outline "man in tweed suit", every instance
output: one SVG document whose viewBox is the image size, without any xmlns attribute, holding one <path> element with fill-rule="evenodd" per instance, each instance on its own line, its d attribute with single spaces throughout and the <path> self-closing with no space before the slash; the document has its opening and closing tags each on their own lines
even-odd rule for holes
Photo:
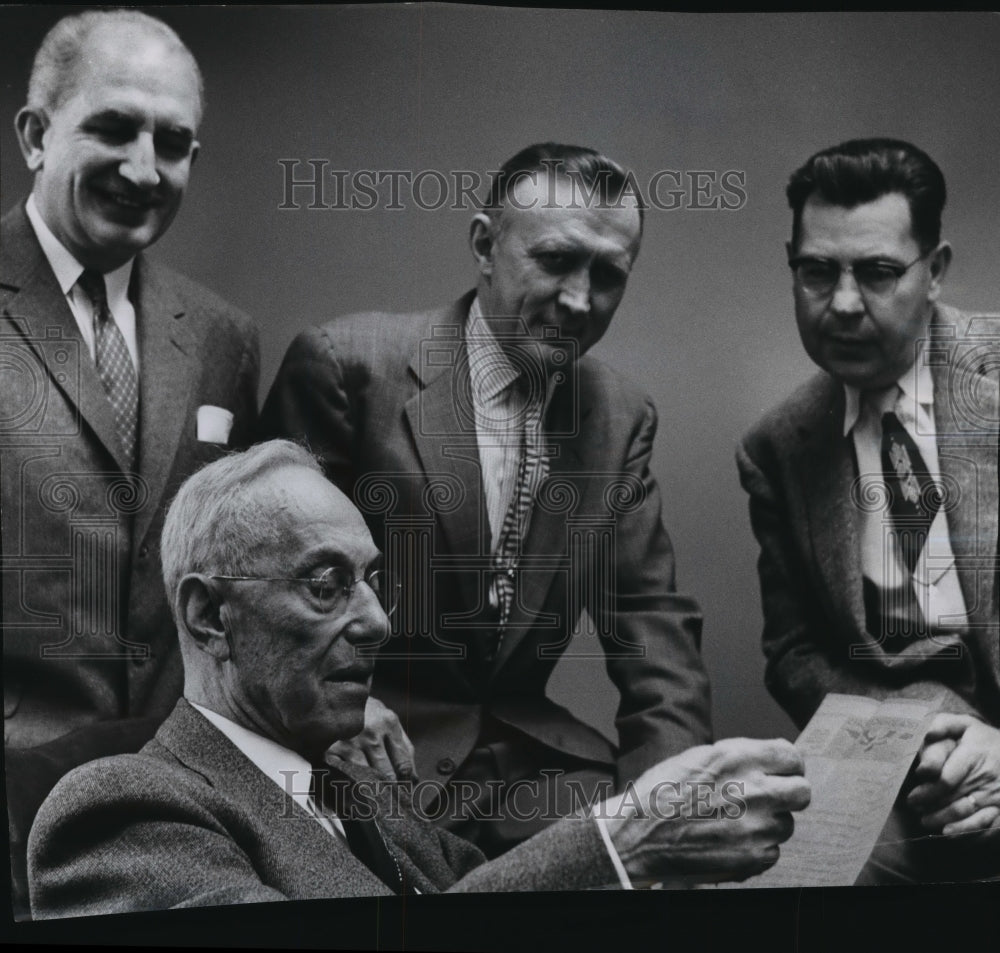
<svg viewBox="0 0 1000 953">
<path fill-rule="evenodd" d="M 807 353 L 824 370 L 753 427 L 738 450 L 739 469 L 761 551 L 759 569 L 765 616 L 763 640 L 768 688 L 800 726 L 808 720 L 828 690 L 884 698 L 930 699 L 938 710 L 914 770 L 906 805 L 896 812 L 883 840 L 897 839 L 913 860 L 877 858 L 875 879 L 974 876 L 979 842 L 995 853 L 1000 829 L 1000 664 L 998 653 L 998 384 L 995 324 L 962 314 L 938 301 L 952 252 L 940 235 L 946 183 L 935 162 L 908 142 L 876 139 L 848 142 L 816 154 L 792 175 L 787 192 L 793 212 L 792 239 L 788 246 L 799 331 Z"/>
<path fill-rule="evenodd" d="M 701 615 L 695 600 L 676 592 L 673 549 L 662 522 L 660 490 L 649 469 L 657 418 L 649 397 L 586 352 L 603 337 L 621 300 L 641 243 L 642 215 L 623 168 L 588 148 L 547 143 L 529 147 L 503 165 L 469 231 L 478 287 L 450 307 L 417 314 L 363 314 L 341 317 L 301 334 L 290 347 L 261 415 L 264 434 L 306 439 L 330 477 L 360 507 L 381 547 L 408 577 L 407 599 L 379 653 L 372 693 L 397 713 L 414 744 L 419 776 L 446 782 L 450 801 L 466 808 L 455 830 L 495 855 L 538 829 L 511 811 L 506 794 L 556 768 L 560 780 L 571 774 L 595 792 L 622 785 L 662 758 L 711 738 L 708 680 L 700 656 Z M 566 654 L 583 687 L 602 658 L 618 691 L 617 746 L 546 696 L 548 676 Z M 544 796 L 570 811 L 572 800 L 559 779 Z M 470 785 L 497 796 L 481 803 L 467 798 Z"/>
<path fill-rule="evenodd" d="M 181 692 L 181 664 L 159 567 L 158 538 L 167 502 L 187 475 L 228 448 L 250 443 L 257 418 L 258 332 L 246 316 L 203 288 L 149 259 L 144 251 L 165 233 L 179 210 L 199 147 L 196 137 L 202 113 L 201 75 L 191 54 L 169 26 L 140 12 L 119 10 L 67 16 L 52 28 L 37 54 L 25 106 L 17 115 L 19 142 L 35 181 L 30 198 L 5 216 L 0 227 L 0 331 L 5 381 L 0 391 L 2 506 L 5 744 L 19 749 L 39 745 L 96 722 L 149 715 L 165 717 Z"/>
<path fill-rule="evenodd" d="M 141 753 L 92 762 L 64 777 L 44 803 L 31 834 L 29 862 L 32 910 L 36 918 L 274 900 L 438 891 L 577 889 L 636 879 L 683 884 L 745 877 L 771 865 L 792 829 L 791 811 L 805 808 L 810 794 L 799 756 L 786 741 L 734 739 L 690 750 L 645 772 L 620 802 L 596 805 L 591 815 L 563 819 L 498 860 L 486 863 L 475 846 L 418 819 L 421 799 L 352 764 L 343 772 L 322 762 L 332 742 L 355 735 L 361 728 L 374 661 L 370 649 L 381 639 L 398 592 L 360 514 L 302 447 L 276 440 L 211 464 L 187 481 L 170 507 L 163 533 L 164 582 L 171 594 L 185 670 L 184 698 Z"/>
<path fill-rule="evenodd" d="M 0 221 L 0 595 L 3 629 L 4 740 L 15 910 L 27 909 L 24 855 L 35 793 L 47 785 L 38 765 L 58 746 L 61 768 L 147 739 L 180 697 L 182 674 L 176 636 L 163 590 L 158 541 L 167 502 L 188 475 L 229 448 L 250 443 L 257 419 L 258 335 L 250 319 L 205 288 L 153 261 L 145 252 L 168 230 L 181 205 L 198 148 L 197 134 L 202 112 L 202 80 L 191 53 L 168 25 L 134 10 L 89 11 L 63 18 L 50 29 L 36 55 L 25 103 L 15 123 L 24 158 L 34 177 L 31 195 Z"/>
</svg>

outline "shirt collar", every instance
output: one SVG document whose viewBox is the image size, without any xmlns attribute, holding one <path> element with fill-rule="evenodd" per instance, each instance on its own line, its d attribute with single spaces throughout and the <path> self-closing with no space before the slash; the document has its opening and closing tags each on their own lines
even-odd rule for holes
<svg viewBox="0 0 1000 953">
<path fill-rule="evenodd" d="M 38 208 L 32 192 L 26 203 L 25 211 L 45 256 L 50 265 L 63 294 L 68 295 L 76 284 L 84 268 L 57 238 L 45 222 Z M 126 299 L 134 261 L 134 257 L 118 268 L 104 275 L 108 304 L 113 313 L 116 309 L 116 303 Z"/>
<path fill-rule="evenodd" d="M 201 713 L 221 732 L 262 772 L 302 805 L 308 805 L 312 767 L 303 756 L 201 705 L 188 701 L 191 705 Z"/>
<path fill-rule="evenodd" d="M 914 362 L 895 383 L 903 394 L 912 401 L 914 406 L 918 403 L 928 410 L 933 406 L 933 379 L 929 364 L 922 359 L 922 347 Z M 845 406 L 843 433 L 846 437 L 857 423 L 861 412 L 863 392 L 857 388 L 844 383 Z"/>
<path fill-rule="evenodd" d="M 492 400 L 509 387 L 520 375 L 495 336 L 489 322 L 484 316 L 477 295 L 470 306 L 466 327 L 466 338 L 469 362 L 471 386 L 476 394 L 484 400 Z"/>
</svg>

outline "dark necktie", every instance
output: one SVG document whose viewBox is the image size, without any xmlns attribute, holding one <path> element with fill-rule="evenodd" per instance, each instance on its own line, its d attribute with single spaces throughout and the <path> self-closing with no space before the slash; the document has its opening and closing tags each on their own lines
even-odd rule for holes
<svg viewBox="0 0 1000 953">
<path fill-rule="evenodd" d="M 312 773 L 312 796 L 317 809 L 323 813 L 333 811 L 342 824 L 347 842 L 353 854 L 366 865 L 373 874 L 395 893 L 400 894 L 407 892 L 401 870 L 376 820 L 352 817 L 356 810 L 351 796 L 352 780 L 325 765 L 315 767 Z M 366 815 L 372 813 L 372 804 L 367 801 L 357 809 Z"/>
<path fill-rule="evenodd" d="M 899 543 L 904 564 L 911 576 L 914 571 L 921 551 L 925 543 L 932 523 L 942 501 L 941 490 L 930 476 L 925 462 L 916 444 L 894 412 L 888 411 L 882 417 L 881 460 L 885 484 L 890 497 L 890 512 Z"/>
<path fill-rule="evenodd" d="M 548 460 L 543 450 L 542 416 L 543 402 L 539 394 L 529 399 L 524 410 L 523 441 L 516 486 L 506 513 L 493 556 L 494 581 L 500 615 L 496 640 L 488 657 L 493 658 L 499 650 L 510 615 L 515 596 L 517 570 L 531 517 L 532 508 L 536 495 L 548 472 Z"/>
<path fill-rule="evenodd" d="M 88 269 L 81 274 L 77 282 L 91 300 L 94 310 L 95 361 L 98 374 L 113 409 L 117 432 L 129 469 L 134 469 L 138 419 L 138 387 L 136 373 L 123 336 L 112 316 L 108 304 L 104 276 L 98 272 Z"/>
</svg>

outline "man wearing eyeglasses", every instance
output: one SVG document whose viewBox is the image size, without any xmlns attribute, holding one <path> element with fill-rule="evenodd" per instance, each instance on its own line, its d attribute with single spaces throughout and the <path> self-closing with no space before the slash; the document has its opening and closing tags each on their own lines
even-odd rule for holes
<svg viewBox="0 0 1000 953">
<path fill-rule="evenodd" d="M 816 154 L 792 175 L 786 192 L 794 215 L 789 254 L 798 329 L 806 351 L 822 371 L 751 429 L 736 453 L 742 484 L 750 495 L 751 522 L 761 548 L 759 570 L 765 618 L 766 684 L 799 726 L 807 722 L 827 692 L 932 700 L 937 710 L 912 774 L 907 796 L 882 836 L 899 841 L 898 851 L 878 850 L 860 882 L 977 876 L 977 831 L 1000 835 L 1000 662 L 998 658 L 997 525 L 998 366 L 979 324 L 938 300 L 953 252 L 939 234 L 946 193 L 942 172 L 925 153 L 904 141 L 872 139 L 851 141 Z"/>
<path fill-rule="evenodd" d="M 162 537 L 162 564 L 178 632 L 185 674 L 184 697 L 142 752 L 90 763 L 66 777 L 45 801 L 31 834 L 29 864 L 32 911 L 36 918 L 268 901 L 443 891 L 563 890 L 667 879 L 673 886 L 742 878 L 771 866 L 793 828 L 791 812 L 806 807 L 810 794 L 798 752 L 785 740 L 732 739 L 689 749 L 641 774 L 626 796 L 556 824 L 491 864 L 473 845 L 426 822 L 415 788 L 408 793 L 362 765 L 331 767 L 323 756 L 336 740 L 354 737 L 362 726 L 374 664 L 373 649 L 383 637 L 398 596 L 360 512 L 330 483 L 306 449 L 286 441 L 271 441 L 210 464 L 187 481 L 169 508 Z"/>
</svg>

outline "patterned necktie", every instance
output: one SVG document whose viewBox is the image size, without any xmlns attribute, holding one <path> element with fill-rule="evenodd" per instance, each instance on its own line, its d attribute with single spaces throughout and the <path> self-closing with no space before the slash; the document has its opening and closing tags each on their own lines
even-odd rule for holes
<svg viewBox="0 0 1000 953">
<path fill-rule="evenodd" d="M 941 489 L 931 478 L 926 464 L 916 444 L 895 413 L 890 410 L 882 415 L 881 459 L 884 479 L 890 498 L 890 513 L 900 546 L 904 564 L 912 576 L 934 518 L 942 503 Z"/>
<path fill-rule="evenodd" d="M 507 510 L 493 557 L 494 585 L 500 611 L 497 638 L 488 658 L 493 659 L 499 650 L 514 602 L 516 573 L 521 556 L 521 550 L 530 522 L 532 507 L 538 490 L 548 474 L 548 461 L 543 451 L 542 413 L 543 401 L 540 394 L 526 404 L 524 416 L 523 446 L 515 489 Z"/>
<path fill-rule="evenodd" d="M 87 268 L 81 275 L 77 282 L 92 302 L 94 310 L 95 358 L 97 371 L 113 409 L 116 427 L 129 469 L 134 469 L 138 419 L 138 391 L 137 376 L 122 333 L 111 315 L 107 300 L 104 275 Z"/>
</svg>

